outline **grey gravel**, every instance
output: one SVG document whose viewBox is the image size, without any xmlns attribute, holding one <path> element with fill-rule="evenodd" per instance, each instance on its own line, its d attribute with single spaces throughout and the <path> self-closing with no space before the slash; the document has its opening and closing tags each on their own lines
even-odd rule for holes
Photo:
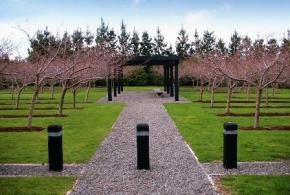
<svg viewBox="0 0 290 195">
<path fill-rule="evenodd" d="M 174 124 L 161 103 L 174 101 L 173 97 L 157 97 L 152 93 L 123 93 L 113 100 L 119 102 L 124 102 L 128 105 L 123 111 L 114 126 L 113 130 L 102 143 L 100 147 L 93 158 L 84 169 L 84 173 L 79 179 L 73 189 L 71 194 L 216 194 L 214 188 L 202 168 L 187 147 Z M 136 125 L 139 123 L 148 123 L 150 127 L 150 170 L 136 170 Z"/>
<path fill-rule="evenodd" d="M 219 175 L 290 175 L 290 162 L 288 159 L 287 161 L 275 162 L 239 162 L 238 164 L 238 168 L 236 169 L 224 169 L 222 163 L 204 163 L 202 164 L 204 169 L 208 174 L 212 176 Z"/>
<path fill-rule="evenodd" d="M 64 164 L 64 168 L 62 172 L 49 171 L 48 166 L 49 165 L 33 164 L 0 164 L 0 177 L 22 176 L 80 176 L 82 172 L 83 166 L 82 164 Z"/>
</svg>

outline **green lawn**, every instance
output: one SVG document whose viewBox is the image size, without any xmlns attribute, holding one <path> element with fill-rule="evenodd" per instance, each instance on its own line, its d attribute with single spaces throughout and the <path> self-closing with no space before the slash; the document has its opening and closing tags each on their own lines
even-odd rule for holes
<svg viewBox="0 0 290 195">
<path fill-rule="evenodd" d="M 39 194 L 44 195 L 62 195 L 64 194 L 71 189 L 76 178 L 74 177 L 17 177 L 13 178 L 0 178 L 0 194 L 10 195 L 14 195 L 18 194 L 25 195 Z"/>
<path fill-rule="evenodd" d="M 253 126 L 253 117 L 217 117 L 216 114 L 225 112 L 225 108 L 208 108 L 209 103 L 202 103 L 196 102 L 199 94 L 198 91 L 188 88 L 181 88 L 181 95 L 194 102 L 185 104 L 165 104 L 166 108 L 176 124 L 186 141 L 196 153 L 201 162 L 222 161 L 223 136 L 223 123 L 227 121 L 237 122 L 241 126 Z M 275 161 L 285 159 L 290 159 L 290 131 L 238 131 L 238 161 Z M 261 117 L 261 123 L 263 126 L 286 125 L 290 125 L 290 116 L 285 116 L 283 117 Z M 277 97 L 290 97 L 290 90 L 279 90 L 280 94 L 274 95 Z M 254 108 L 234 108 L 232 112 L 254 112 Z M 224 93 L 220 93 L 216 95 L 216 100 L 226 100 Z M 264 112 L 272 111 L 283 112 L 283 109 L 263 108 Z M 288 106 L 290 106 L 290 103 L 271 103 L 270 106 L 278 104 Z M 204 100 L 209 100 L 209 93 L 206 91 Z M 236 94 L 233 96 L 243 98 L 243 94 Z M 255 105 L 253 104 L 244 103 L 241 105 Z M 220 106 L 225 106 L 225 103 L 219 103 Z"/>
<path fill-rule="evenodd" d="M 89 160 L 92 156 L 101 142 L 110 131 L 113 124 L 116 120 L 125 105 L 112 103 L 110 104 L 96 104 L 96 100 L 105 95 L 105 88 L 92 90 L 89 100 L 91 103 L 84 104 L 85 90 L 80 91 L 77 97 L 78 102 L 77 107 L 84 108 L 79 110 L 68 109 L 63 112 L 69 117 L 61 118 L 48 117 L 44 118 L 33 118 L 33 126 L 39 126 L 46 127 L 50 124 L 61 124 L 63 127 L 63 139 L 64 161 L 66 163 L 83 163 Z M 47 134 L 46 130 L 41 132 L 23 132 L 19 133 L 13 132 L 0 133 L 0 163 L 47 163 Z M 0 110 L 0 114 L 4 115 L 19 114 L 25 114 L 29 111 L 27 109 L 29 105 L 23 103 L 31 101 L 29 99 L 31 96 L 30 90 L 26 90 L 22 97 L 21 106 L 22 110 Z M 14 118 L 10 119 L 4 118 L 0 118 L 0 127 L 26 126 L 26 118 Z M 52 107 L 56 109 L 53 110 L 35 110 L 36 114 L 57 114 L 57 104 L 37 104 L 36 108 Z M 40 103 L 45 102 L 58 102 L 60 93 L 56 93 L 56 100 L 49 100 L 49 93 L 48 92 L 40 95 Z M 0 102 L 13 103 L 12 99 L 7 100 L 11 95 L 1 91 L 0 94 Z M 72 102 L 72 97 L 71 93 L 68 93 L 65 102 Z M 65 108 L 72 108 L 72 104 L 65 104 Z M 0 105 L 0 109 L 8 106 Z M 11 107 L 14 105 L 8 105 Z"/>
<path fill-rule="evenodd" d="M 267 194 L 276 195 L 285 195 L 290 194 L 290 176 L 227 176 L 221 178 L 221 182 L 222 184 L 224 189 L 231 192 L 231 194 L 236 195 L 240 194 L 245 195 Z"/>
</svg>

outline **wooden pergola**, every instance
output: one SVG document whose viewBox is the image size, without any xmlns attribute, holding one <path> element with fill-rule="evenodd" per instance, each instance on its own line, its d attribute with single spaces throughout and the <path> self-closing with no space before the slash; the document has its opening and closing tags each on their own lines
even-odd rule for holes
<svg viewBox="0 0 290 195">
<path fill-rule="evenodd" d="M 164 91 L 172 97 L 174 96 L 175 97 L 175 101 L 179 101 L 179 78 L 178 73 L 179 57 L 175 55 L 171 56 L 138 56 L 134 57 L 126 62 L 123 66 L 138 66 L 136 65 L 143 66 L 163 66 L 164 72 Z M 114 78 L 113 83 L 110 77 L 109 76 L 107 84 L 108 94 L 108 101 L 112 101 L 112 86 L 114 90 L 114 96 L 117 96 L 117 92 L 120 94 L 123 89 L 123 71 L 122 73 L 123 67 L 119 73 L 118 72 L 117 78 Z"/>
</svg>

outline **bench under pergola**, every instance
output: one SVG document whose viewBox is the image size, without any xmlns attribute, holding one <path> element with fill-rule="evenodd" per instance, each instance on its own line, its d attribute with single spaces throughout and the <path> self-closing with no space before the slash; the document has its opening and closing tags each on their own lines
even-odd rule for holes
<svg viewBox="0 0 290 195">
<path fill-rule="evenodd" d="M 175 55 L 171 56 L 136 56 L 126 62 L 123 66 L 123 67 L 128 66 L 163 66 L 164 72 L 164 91 L 168 93 L 171 97 L 175 96 L 175 101 L 179 101 L 179 80 L 178 71 L 179 57 Z M 119 94 L 123 89 L 123 73 L 122 71 L 117 75 L 117 79 L 116 79 L 112 82 L 111 78 L 108 78 L 107 86 L 108 90 L 108 101 L 112 101 L 112 85 L 114 89 L 114 94 L 116 97 L 116 92 L 117 90 Z"/>
</svg>

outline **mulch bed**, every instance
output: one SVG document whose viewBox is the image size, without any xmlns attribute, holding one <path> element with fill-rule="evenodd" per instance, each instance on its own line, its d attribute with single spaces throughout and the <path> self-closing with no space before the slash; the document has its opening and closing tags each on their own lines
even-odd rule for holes
<svg viewBox="0 0 290 195">
<path fill-rule="evenodd" d="M 9 98 L 0 98 L 1 101 L 13 100 L 15 101 L 18 99 L 14 98 L 15 99 Z M 52 98 L 39 98 L 39 100 L 54 100 L 57 98 L 50 99 Z M 31 100 L 31 98 L 20 98 L 20 101 L 25 100 Z"/>
<path fill-rule="evenodd" d="M 216 115 L 221 117 L 226 116 L 231 116 L 246 117 L 253 116 L 256 114 L 254 113 L 231 113 L 227 114 L 225 113 L 221 113 L 223 114 L 218 114 Z M 261 111 L 260 116 L 290 116 L 290 112 L 278 112 L 280 113 L 274 112 L 265 112 L 267 113 L 262 112 Z"/>
<path fill-rule="evenodd" d="M 51 114 L 44 115 L 46 114 L 42 115 L 33 115 L 33 117 L 41 118 L 42 117 L 66 117 L 69 115 L 65 115 Z M 28 117 L 28 115 L 0 115 L 0 118 L 24 118 Z"/>
<path fill-rule="evenodd" d="M 30 128 L 26 127 L 0 127 L 0 132 L 31 132 L 38 131 L 38 132 L 43 130 L 46 128 L 40 127 L 35 126 Z"/>
<path fill-rule="evenodd" d="M 267 106 L 269 107 L 264 106 L 260 106 L 260 108 L 290 108 L 290 106 Z M 255 106 L 231 106 L 231 108 L 255 108 Z M 201 107 L 204 108 L 226 108 L 226 106 L 216 106 L 212 107 L 206 106 L 208 107 Z"/>
<path fill-rule="evenodd" d="M 59 102 L 37 102 L 39 103 L 34 103 L 37 104 L 59 104 Z M 74 102 L 77 104 L 85 104 L 85 102 Z M 73 104 L 73 102 L 64 102 L 64 104 Z M 26 102 L 23 104 L 31 104 L 31 102 Z M 94 103 L 92 102 L 86 102 L 89 103 Z"/>
<path fill-rule="evenodd" d="M 290 100 L 290 98 L 286 97 L 268 97 L 268 99 L 283 99 Z M 240 97 L 235 96 L 231 98 L 235 99 L 247 99 L 245 97 L 241 97 Z M 254 99 L 257 97 L 249 97 L 249 99 Z M 262 97 L 262 99 L 266 99 L 266 97 Z"/>
<path fill-rule="evenodd" d="M 229 93 L 226 91 L 215 91 L 217 92 L 213 92 L 216 93 Z M 233 93 L 240 93 L 238 91 L 234 91 Z M 251 94 L 251 93 L 250 92 L 250 94 Z"/>
<path fill-rule="evenodd" d="M 29 108 L 21 108 L 15 109 L 17 108 L 13 108 L 9 107 L 11 108 L 0 108 L 0 110 L 29 110 Z M 51 107 L 48 107 L 44 108 L 33 108 L 36 110 L 58 110 L 58 108 Z M 78 107 L 78 108 L 73 109 L 75 108 L 62 108 L 65 110 L 79 110 L 83 109 L 82 107 Z"/>
<path fill-rule="evenodd" d="M 290 126 L 278 126 L 262 127 L 254 128 L 251 126 L 249 127 L 241 127 L 238 129 L 243 130 L 264 130 L 271 131 L 275 130 L 280 131 L 290 131 Z"/>
<path fill-rule="evenodd" d="M 250 101 L 244 100 L 239 100 L 241 101 L 237 100 L 233 100 L 233 101 L 230 102 L 233 103 L 256 103 L 256 101 L 248 100 Z M 272 100 L 268 101 L 268 103 L 290 103 L 290 101 L 279 101 Z M 195 102 L 206 103 L 210 103 L 210 101 L 208 100 L 204 101 L 197 101 Z M 214 103 L 228 103 L 225 101 L 214 101 Z M 265 103 L 265 101 L 261 101 L 261 103 Z"/>
</svg>

